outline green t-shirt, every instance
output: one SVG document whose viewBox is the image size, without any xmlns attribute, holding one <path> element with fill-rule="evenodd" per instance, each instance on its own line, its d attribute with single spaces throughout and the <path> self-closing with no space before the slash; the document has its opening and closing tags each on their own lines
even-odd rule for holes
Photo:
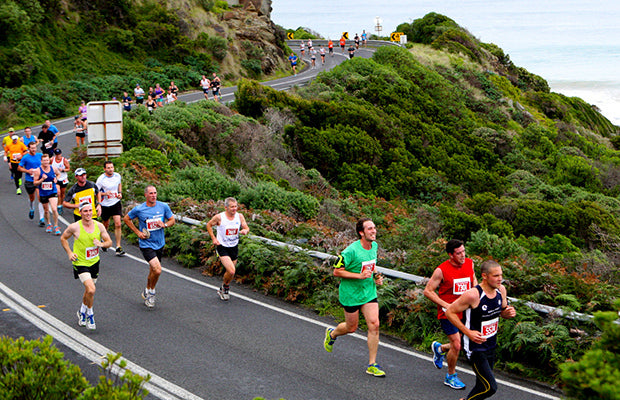
<svg viewBox="0 0 620 400">
<path fill-rule="evenodd" d="M 95 264 L 99 261 L 99 247 L 95 246 L 93 242 L 94 239 L 101 241 L 101 234 L 97 222 L 94 220 L 94 229 L 93 233 L 86 232 L 83 226 L 82 220 L 78 221 L 80 229 L 79 238 L 73 241 L 73 252 L 78 256 L 77 260 L 73 262 L 73 265 L 78 266 L 85 266 L 89 267 Z"/>
<path fill-rule="evenodd" d="M 341 282 L 339 288 L 339 300 L 342 305 L 347 306 L 357 306 L 365 304 L 378 297 L 373 273 L 368 279 L 355 279 L 341 278 Z M 336 268 L 340 268 L 344 267 L 346 271 L 357 273 L 361 273 L 362 267 L 369 268 L 374 272 L 376 267 L 377 251 L 378 245 L 374 241 L 370 250 L 367 250 L 362 247 L 360 240 L 357 240 L 341 252 Z"/>
</svg>

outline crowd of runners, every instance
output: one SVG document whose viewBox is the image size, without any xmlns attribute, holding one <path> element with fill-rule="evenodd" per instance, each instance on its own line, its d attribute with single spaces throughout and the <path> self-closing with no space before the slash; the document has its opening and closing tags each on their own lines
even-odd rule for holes
<svg viewBox="0 0 620 400">
<path fill-rule="evenodd" d="M 313 69 L 317 67 L 317 54 L 321 60 L 321 67 L 325 67 L 326 56 L 334 57 L 334 42 L 329 38 L 327 44 L 327 49 L 322 44 L 317 48 L 313 45 L 313 39 L 301 40 L 299 44 L 299 56 L 294 52 L 292 52 L 288 59 L 290 63 L 293 75 L 297 75 L 297 68 L 300 58 L 304 58 L 307 52 L 310 62 L 310 69 Z M 355 34 L 353 41 L 350 42 L 350 46 L 345 50 L 349 53 L 349 58 L 353 58 L 355 54 L 355 51 L 362 47 L 366 47 L 368 42 L 368 35 L 364 30 L 361 35 Z M 341 48 L 341 53 L 344 54 L 346 45 L 346 39 L 343 35 L 338 42 Z"/>
</svg>

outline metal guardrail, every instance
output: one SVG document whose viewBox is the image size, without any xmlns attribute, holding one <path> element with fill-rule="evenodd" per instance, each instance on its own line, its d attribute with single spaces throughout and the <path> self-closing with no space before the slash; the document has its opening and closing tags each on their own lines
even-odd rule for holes
<svg viewBox="0 0 620 400">
<path fill-rule="evenodd" d="M 513 297 L 507 297 L 510 302 L 521 302 L 532 309 L 538 312 L 576 320 L 587 321 L 594 319 L 592 315 L 572 311 L 566 312 L 560 308 L 550 306 L 527 301 L 525 302 Z M 331 254 L 312 250 L 305 249 L 299 246 L 253 235 L 248 235 L 249 238 L 260 241 L 273 246 L 285 248 L 292 252 L 304 252 L 313 257 L 323 260 L 335 260 L 337 257 Z M 411 281 L 418 285 L 425 285 L 429 278 L 427 278 L 404 272 L 381 267 L 377 267 L 378 272 L 391 277 Z M 176 220 L 190 225 L 199 226 L 205 224 L 201 221 L 183 216 L 175 215 Z M 615 322 L 620 324 L 620 319 Z"/>
</svg>

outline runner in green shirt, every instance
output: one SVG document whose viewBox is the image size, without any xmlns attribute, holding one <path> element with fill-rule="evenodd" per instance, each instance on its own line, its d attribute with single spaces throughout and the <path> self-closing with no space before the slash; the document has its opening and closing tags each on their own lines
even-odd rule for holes
<svg viewBox="0 0 620 400">
<path fill-rule="evenodd" d="M 360 239 L 347 247 L 340 255 L 334 269 L 334 275 L 342 279 L 339 288 L 339 299 L 344 309 L 345 321 L 341 323 L 335 328 L 327 328 L 325 333 L 324 346 L 327 352 L 331 352 L 336 338 L 356 331 L 358 326 L 360 309 L 368 326 L 367 340 L 369 352 L 369 363 L 365 373 L 378 377 L 385 377 L 385 373 L 376 361 L 379 339 L 379 310 L 376 285 L 382 285 L 384 277 L 376 272 L 377 249 L 375 224 L 369 218 L 361 218 L 356 225 L 356 232 Z"/>
</svg>

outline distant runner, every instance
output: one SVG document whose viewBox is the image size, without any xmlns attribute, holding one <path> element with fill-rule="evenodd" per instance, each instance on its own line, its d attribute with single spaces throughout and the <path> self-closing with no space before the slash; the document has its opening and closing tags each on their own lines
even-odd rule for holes
<svg viewBox="0 0 620 400">
<path fill-rule="evenodd" d="M 298 59 L 295 53 L 291 53 L 291 54 L 288 59 L 289 59 L 294 76 L 296 76 L 296 71 L 297 61 Z"/>
</svg>

